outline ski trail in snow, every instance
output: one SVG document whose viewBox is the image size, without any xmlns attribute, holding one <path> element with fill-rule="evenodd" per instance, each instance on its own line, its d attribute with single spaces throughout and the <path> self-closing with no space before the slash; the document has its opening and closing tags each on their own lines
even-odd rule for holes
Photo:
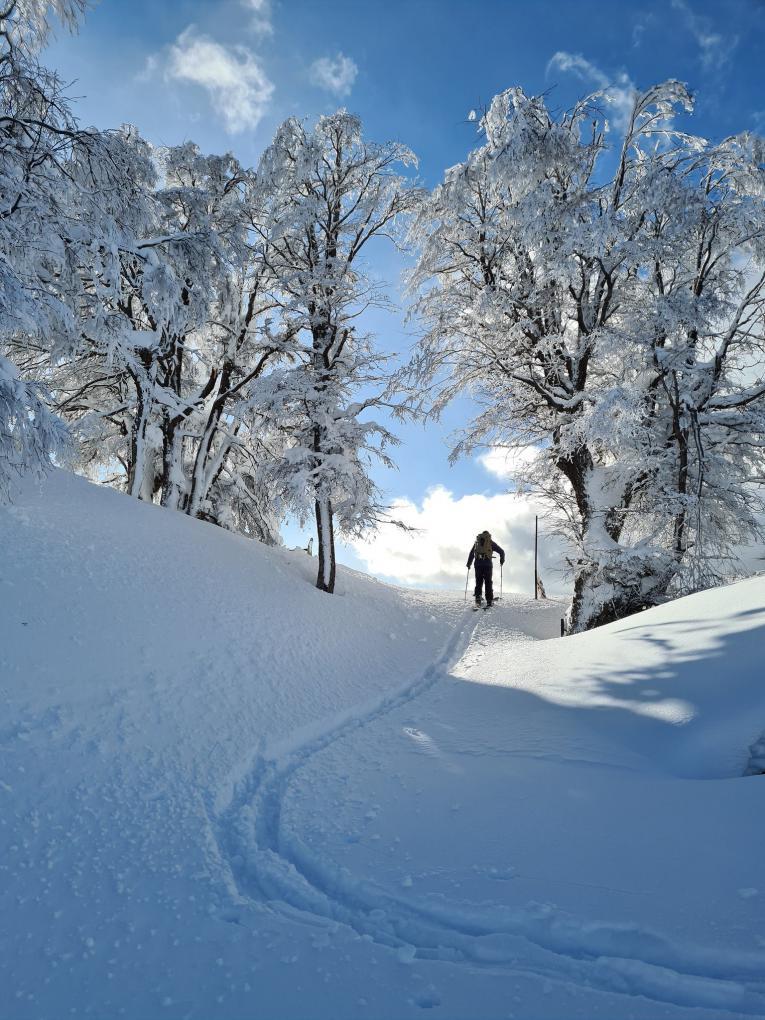
<svg viewBox="0 0 765 1020">
<path fill-rule="evenodd" d="M 462 655 L 470 641 L 477 622 L 467 610 L 461 623 L 434 662 L 427 667 L 418 679 L 372 701 L 333 717 L 326 729 L 293 746 L 280 744 L 274 752 L 260 746 L 245 772 L 235 777 L 231 789 L 225 792 L 229 802 L 207 806 L 219 852 L 215 856 L 227 872 L 227 884 L 237 903 L 291 902 L 278 894 L 278 886 L 272 896 L 267 876 L 279 854 L 276 850 L 281 801 L 291 776 L 312 757 L 351 731 L 364 726 L 413 699 L 434 685 L 450 664 Z"/>
<path fill-rule="evenodd" d="M 281 809 L 284 795 L 295 773 L 314 756 L 355 729 L 362 728 L 420 696 L 443 678 L 467 650 L 484 615 L 467 610 L 461 623 L 441 654 L 415 681 L 370 704 L 335 718 L 329 728 L 282 755 L 268 756 L 261 748 L 249 773 L 237 784 L 226 807 L 215 812 L 213 826 L 235 907 L 224 914 L 224 920 L 247 925 L 247 910 L 271 908 L 304 923 L 331 929 L 343 924 L 365 937 L 396 950 L 403 964 L 419 959 L 501 969 L 566 984 L 574 984 L 678 1006 L 703 1008 L 740 1015 L 765 1017 L 765 958 L 760 954 L 676 944 L 659 933 L 631 923 L 620 924 L 582 921 L 544 904 L 487 918 L 480 907 L 406 900 L 373 881 L 352 876 L 347 870 L 315 856 L 297 836 L 281 831 Z M 519 640 L 534 640 L 516 628 Z"/>
</svg>

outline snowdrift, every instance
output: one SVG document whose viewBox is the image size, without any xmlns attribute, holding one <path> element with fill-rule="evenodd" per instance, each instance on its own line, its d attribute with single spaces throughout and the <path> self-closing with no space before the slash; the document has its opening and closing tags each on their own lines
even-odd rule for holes
<svg viewBox="0 0 765 1020">
<path fill-rule="evenodd" d="M 0 982 L 3 1018 L 69 1016 L 275 1018 L 418 1017 L 424 1008 L 448 1018 L 736 1017 L 765 1015 L 764 781 L 751 772 L 764 729 L 765 579 L 695 596 L 576 638 L 556 639 L 561 606 L 511 596 L 491 613 L 471 613 L 457 595 L 400 590 L 342 570 L 336 598 L 313 589 L 315 562 L 304 553 L 270 549 L 58 472 L 0 512 Z"/>
</svg>

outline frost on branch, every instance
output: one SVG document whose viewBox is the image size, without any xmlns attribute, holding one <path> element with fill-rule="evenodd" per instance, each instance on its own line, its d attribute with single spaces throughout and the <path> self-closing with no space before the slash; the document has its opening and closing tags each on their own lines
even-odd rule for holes
<svg viewBox="0 0 765 1020">
<path fill-rule="evenodd" d="M 524 478 L 547 496 L 572 547 L 574 630 L 613 620 L 679 592 L 714 582 L 730 570 L 734 544 L 757 535 L 764 404 L 765 211 L 762 142 L 747 136 L 714 145 L 678 129 L 673 112 L 691 109 L 686 87 L 672 80 L 636 95 L 621 145 L 610 151 L 597 93 L 556 119 L 543 101 L 511 88 L 495 98 L 482 120 L 483 144 L 450 171 L 419 214 L 412 233 L 421 253 L 411 283 L 425 335 L 408 371 L 411 391 L 437 413 L 463 391 L 474 395 L 482 409 L 465 430 L 454 453 L 468 452 L 483 443 L 541 448 Z"/>
<path fill-rule="evenodd" d="M 64 424 L 49 411 L 34 384 L 21 380 L 15 367 L 6 359 L 0 356 L 0 503 L 10 501 L 15 479 L 29 473 L 38 474 L 49 469 L 52 455 L 61 453 L 66 449 L 68 438 Z"/>
</svg>

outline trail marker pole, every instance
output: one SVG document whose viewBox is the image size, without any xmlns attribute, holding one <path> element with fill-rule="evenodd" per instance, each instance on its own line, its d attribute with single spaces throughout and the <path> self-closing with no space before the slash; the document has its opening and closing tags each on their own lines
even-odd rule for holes
<svg viewBox="0 0 765 1020">
<path fill-rule="evenodd" d="M 538 516 L 535 514 L 535 533 L 534 556 L 534 577 L 535 599 L 538 599 Z"/>
</svg>

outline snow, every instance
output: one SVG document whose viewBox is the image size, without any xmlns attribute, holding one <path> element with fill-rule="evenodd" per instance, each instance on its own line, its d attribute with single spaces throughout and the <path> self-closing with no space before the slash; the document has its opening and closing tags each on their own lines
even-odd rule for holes
<svg viewBox="0 0 765 1020">
<path fill-rule="evenodd" d="M 558 639 L 561 605 L 508 594 L 490 613 L 471 613 L 458 593 L 407 592 L 340 568 L 334 597 L 314 589 L 315 561 L 303 552 L 268 547 L 56 471 L 40 486 L 28 481 L 15 505 L 0 508 L 0 979 L 4 1019 L 71 1016 L 234 1018 L 410 1018 L 429 1010 L 439 1018 L 721 1018 L 765 1016 L 764 821 L 762 779 L 748 775 L 765 739 L 765 693 L 761 681 L 765 577 L 702 593 L 574 638 Z"/>
</svg>

